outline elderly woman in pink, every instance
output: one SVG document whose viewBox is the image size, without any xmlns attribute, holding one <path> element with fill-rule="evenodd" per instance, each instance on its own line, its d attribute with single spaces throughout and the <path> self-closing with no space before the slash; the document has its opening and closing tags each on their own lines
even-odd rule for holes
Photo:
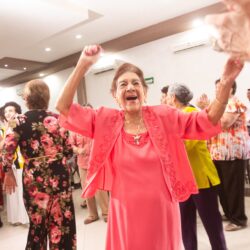
<svg viewBox="0 0 250 250">
<path fill-rule="evenodd" d="M 128 63 L 121 65 L 117 70 L 112 83 L 111 91 L 122 110 L 101 107 L 97 110 L 87 109 L 76 104 L 72 104 L 74 94 L 78 85 L 87 71 L 97 60 L 101 51 L 100 46 L 93 45 L 85 47 L 75 69 L 69 78 L 57 102 L 57 108 L 61 114 L 60 122 L 63 126 L 76 132 L 94 139 L 86 185 L 83 195 L 90 198 L 99 189 L 110 190 L 111 194 L 106 245 L 106 250 L 180 250 L 182 246 L 178 201 L 184 201 L 193 193 L 197 193 L 197 189 L 184 146 L 183 139 L 206 139 L 216 134 L 220 131 L 219 119 L 223 114 L 231 86 L 233 82 L 242 69 L 242 64 L 231 59 L 226 64 L 222 79 L 216 100 L 204 111 L 185 114 L 166 105 L 154 106 L 144 106 L 147 89 L 142 71 L 137 67 Z"/>
</svg>

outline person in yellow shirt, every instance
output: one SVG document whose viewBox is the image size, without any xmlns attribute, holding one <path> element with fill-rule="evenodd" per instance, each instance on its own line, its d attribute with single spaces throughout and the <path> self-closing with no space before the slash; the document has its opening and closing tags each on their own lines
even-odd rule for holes
<svg viewBox="0 0 250 250">
<path fill-rule="evenodd" d="M 196 212 L 197 210 L 207 233 L 211 246 L 212 250 L 227 250 L 223 229 L 221 216 L 218 205 L 217 192 L 216 188 L 221 183 L 216 169 L 214 165 L 207 147 L 206 141 L 196 140 L 185 140 L 184 142 L 188 156 L 199 190 L 199 194 L 193 194 L 185 201 L 180 203 L 181 222 L 183 243 L 186 250 L 198 250 Z M 179 84 L 174 84 L 169 86 L 166 103 L 171 106 L 175 107 L 185 112 L 194 112 L 199 111 L 189 103 L 193 97 L 192 92 L 185 85 Z"/>
</svg>

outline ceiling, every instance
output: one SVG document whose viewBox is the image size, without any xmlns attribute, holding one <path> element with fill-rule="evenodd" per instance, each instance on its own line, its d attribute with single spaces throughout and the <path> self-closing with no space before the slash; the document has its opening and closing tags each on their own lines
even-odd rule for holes
<svg viewBox="0 0 250 250">
<path fill-rule="evenodd" d="M 206 0 L 128 0 L 124 1 L 114 0 L 0 0 L 0 18 L 1 16 L 0 29 L 0 86 L 9 86 L 4 83 L 11 84 L 13 76 L 25 75 L 29 72 L 36 72 L 45 67 L 58 61 L 62 58 L 66 59 L 80 51 L 84 45 L 97 43 L 104 44 L 110 41 L 147 27 L 173 18 L 213 4 L 220 1 Z M 46 52 L 44 48 L 50 48 L 52 51 Z M 81 35 L 81 39 L 76 39 L 76 35 Z"/>
</svg>

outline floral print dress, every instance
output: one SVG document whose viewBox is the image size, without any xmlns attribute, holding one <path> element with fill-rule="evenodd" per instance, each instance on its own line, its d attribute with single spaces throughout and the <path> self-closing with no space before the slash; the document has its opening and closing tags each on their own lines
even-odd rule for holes
<svg viewBox="0 0 250 250">
<path fill-rule="evenodd" d="M 249 137 L 246 125 L 246 113 L 247 107 L 236 97 L 234 96 L 230 98 L 227 106 L 225 112 L 239 114 L 239 116 L 235 123 L 229 128 L 224 130 L 219 134 L 208 141 L 208 145 L 213 160 L 217 160 L 222 161 L 226 160 L 229 161 L 237 159 L 250 159 L 249 141 Z"/>
<path fill-rule="evenodd" d="M 59 126 L 57 116 L 50 112 L 43 110 L 31 110 L 22 115 L 18 115 L 12 123 L 13 130 L 7 133 L 4 146 L 3 157 L 5 172 L 12 166 L 14 152 L 19 145 L 20 149 L 25 161 L 23 173 L 24 199 L 25 206 L 29 216 L 30 221 L 30 225 L 26 249 L 29 250 L 47 250 L 47 236 L 49 239 L 50 249 L 67 250 L 76 249 L 76 233 L 74 209 L 70 184 L 70 169 L 66 164 L 66 158 L 72 156 L 72 150 L 68 140 L 68 132 Z"/>
</svg>

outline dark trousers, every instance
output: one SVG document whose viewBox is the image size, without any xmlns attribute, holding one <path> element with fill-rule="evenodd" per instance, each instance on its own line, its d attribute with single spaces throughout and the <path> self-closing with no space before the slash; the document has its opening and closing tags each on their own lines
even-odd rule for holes
<svg viewBox="0 0 250 250">
<path fill-rule="evenodd" d="M 196 211 L 197 209 L 199 214 L 208 236 L 211 246 L 212 250 L 225 250 L 227 249 L 224 235 L 221 217 L 218 206 L 217 192 L 215 187 L 211 187 L 206 189 L 200 189 L 198 194 L 192 195 L 190 197 L 186 202 L 180 202 L 181 222 L 183 243 L 186 250 L 198 250 L 197 241 L 197 226 Z"/>
<path fill-rule="evenodd" d="M 221 181 L 221 184 L 219 188 L 219 196 L 221 205 L 224 213 L 227 218 L 233 223 L 237 225 L 245 226 L 247 222 L 247 217 L 245 213 L 244 185 L 245 167 L 247 163 L 247 160 L 236 159 L 231 161 L 214 161 L 216 167 Z"/>
</svg>

